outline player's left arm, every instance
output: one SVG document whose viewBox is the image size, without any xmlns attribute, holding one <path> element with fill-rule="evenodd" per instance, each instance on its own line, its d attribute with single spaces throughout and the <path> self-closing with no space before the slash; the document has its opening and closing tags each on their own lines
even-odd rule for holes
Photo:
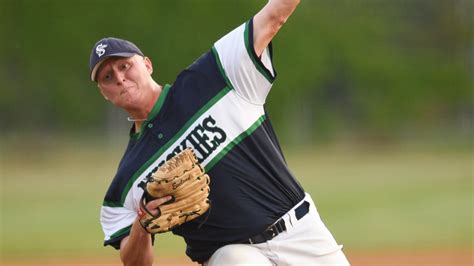
<svg viewBox="0 0 474 266">
<path fill-rule="evenodd" d="M 269 2 L 254 16 L 253 21 L 253 31 L 254 49 L 257 56 L 261 56 L 266 47 L 267 47 L 273 38 L 278 32 L 299 4 L 300 0 L 269 0 Z"/>
</svg>

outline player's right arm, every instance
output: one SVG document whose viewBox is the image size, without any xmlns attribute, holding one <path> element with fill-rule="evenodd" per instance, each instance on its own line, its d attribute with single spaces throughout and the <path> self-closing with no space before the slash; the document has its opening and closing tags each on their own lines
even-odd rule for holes
<svg viewBox="0 0 474 266">
<path fill-rule="evenodd" d="M 141 225 L 138 216 L 134 222 L 131 229 L 129 236 L 122 239 L 120 243 L 120 257 L 122 261 L 125 266 L 132 265 L 144 265 L 142 266 L 152 265 L 154 257 L 152 241 L 151 236 Z M 172 199 L 168 196 L 161 198 L 149 202 L 146 207 L 150 210 L 155 210 L 162 204 Z"/>
<path fill-rule="evenodd" d="M 218 67 L 230 89 L 235 89 L 236 94 L 249 103 L 257 105 L 263 105 L 276 77 L 276 72 L 273 66 L 272 51 L 271 41 L 299 4 L 301 0 L 270 0 L 257 14 L 248 21 L 233 30 L 218 40 L 214 45 L 212 50 L 215 56 Z"/>
<path fill-rule="evenodd" d="M 270 0 L 267 5 L 254 16 L 254 27 L 253 34 L 254 40 L 253 47 L 256 54 L 260 57 L 273 38 L 278 32 L 285 23 L 290 16 L 294 11 L 300 2 L 300 0 Z"/>
</svg>

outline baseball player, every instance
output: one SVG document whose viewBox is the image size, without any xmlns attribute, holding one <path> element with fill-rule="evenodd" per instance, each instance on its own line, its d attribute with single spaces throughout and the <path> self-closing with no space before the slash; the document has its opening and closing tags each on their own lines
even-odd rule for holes
<svg viewBox="0 0 474 266">
<path fill-rule="evenodd" d="M 110 245 L 120 250 L 120 257 L 125 265 L 151 265 L 153 261 L 153 244 L 156 237 L 148 233 L 140 226 L 138 214 L 145 181 L 166 161 L 187 148 L 192 148 L 198 160 L 210 177 L 210 199 L 212 206 L 207 213 L 172 230 L 173 234 L 183 237 L 187 245 L 186 253 L 193 261 L 206 265 L 235 265 L 249 263 L 263 265 L 288 265 L 349 264 L 341 249 L 319 217 L 315 204 L 289 170 L 269 119 L 264 108 L 265 102 L 276 76 L 272 61 L 272 39 L 299 4 L 299 0 L 270 0 L 255 16 L 215 42 L 212 48 L 179 74 L 173 84 L 160 85 L 152 79 L 153 67 L 151 60 L 132 42 L 115 38 L 103 38 L 94 45 L 90 57 L 90 76 L 106 100 L 127 112 L 132 123 L 129 143 L 104 199 L 100 218 L 105 236 L 104 245 Z M 146 207 L 151 210 L 170 200 L 170 195 L 147 202 Z"/>
</svg>

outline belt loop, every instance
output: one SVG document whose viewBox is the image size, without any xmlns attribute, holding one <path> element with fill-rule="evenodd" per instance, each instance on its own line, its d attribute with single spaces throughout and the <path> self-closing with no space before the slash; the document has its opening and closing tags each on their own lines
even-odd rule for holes
<svg viewBox="0 0 474 266">
<path fill-rule="evenodd" d="M 306 197 L 301 201 L 293 208 L 265 230 L 264 232 L 260 233 L 238 243 L 251 244 L 257 244 L 262 243 L 268 241 L 272 239 L 281 233 L 285 231 L 291 231 L 300 219 L 310 212 L 312 201 L 308 194 L 306 194 Z"/>
<path fill-rule="evenodd" d="M 297 220 L 299 220 L 303 217 L 309 212 L 310 204 L 309 202 L 305 200 L 305 201 L 298 206 L 295 210 L 295 216 Z"/>
<path fill-rule="evenodd" d="M 293 227 L 295 226 L 297 221 L 294 210 L 293 210 L 289 212 L 288 215 L 288 219 L 290 222 L 290 226 Z"/>
</svg>

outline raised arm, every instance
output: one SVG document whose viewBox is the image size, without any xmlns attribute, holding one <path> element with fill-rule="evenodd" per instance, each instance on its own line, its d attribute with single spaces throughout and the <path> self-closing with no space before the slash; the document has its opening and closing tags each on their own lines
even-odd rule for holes
<svg viewBox="0 0 474 266">
<path fill-rule="evenodd" d="M 301 0 L 271 0 L 254 16 L 253 23 L 253 30 L 254 46 L 255 52 L 259 57 L 271 41 L 296 8 L 300 1 Z"/>
</svg>

